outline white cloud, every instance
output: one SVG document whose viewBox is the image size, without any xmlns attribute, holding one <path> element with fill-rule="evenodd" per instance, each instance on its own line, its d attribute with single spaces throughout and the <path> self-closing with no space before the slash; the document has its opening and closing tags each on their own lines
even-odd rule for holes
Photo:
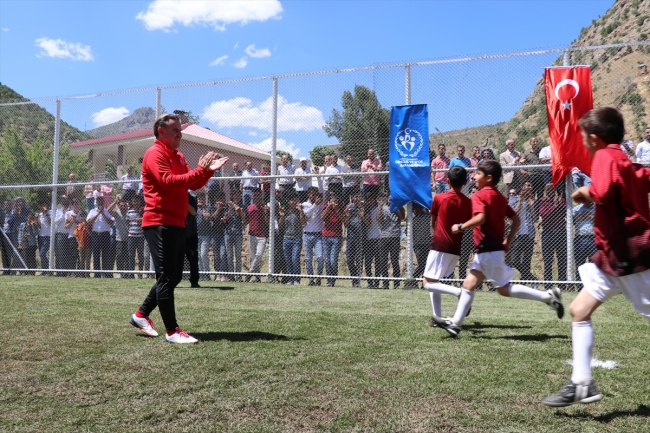
<svg viewBox="0 0 650 433">
<path fill-rule="evenodd" d="M 261 130 L 270 131 L 272 126 L 272 96 L 255 107 L 250 99 L 242 97 L 237 97 L 233 99 L 217 101 L 204 108 L 201 118 L 213 123 L 221 128 L 234 127 L 249 127 Z M 299 102 L 289 103 L 283 96 L 278 96 L 278 131 L 312 131 L 321 128 L 325 123 L 322 112 L 316 108 L 303 105 Z"/>
<path fill-rule="evenodd" d="M 210 63 L 210 66 L 217 66 L 222 64 L 227 60 L 229 56 L 228 55 L 224 55 L 220 57 L 214 60 L 214 61 Z"/>
<path fill-rule="evenodd" d="M 259 134 L 255 131 L 249 131 L 248 135 L 252 136 L 256 136 Z"/>
<path fill-rule="evenodd" d="M 300 153 L 301 149 L 296 147 L 295 143 L 287 143 L 285 139 L 277 138 L 276 143 L 276 150 L 280 150 L 288 152 L 293 156 L 294 160 L 297 158 Z M 257 147 L 262 150 L 269 152 L 272 150 L 272 136 L 271 138 L 266 139 L 261 142 L 257 143 L 249 143 L 253 146 Z"/>
<path fill-rule="evenodd" d="M 47 57 L 64 58 L 68 58 L 81 61 L 92 61 L 93 57 L 90 46 L 79 43 L 70 43 L 60 39 L 40 38 L 35 41 L 37 46 L 41 48 L 41 51 L 36 55 L 39 57 L 43 56 Z"/>
<path fill-rule="evenodd" d="M 96 127 L 102 126 L 119 121 L 125 117 L 129 114 L 129 110 L 125 107 L 113 108 L 115 107 L 110 107 L 102 110 L 91 115 L 93 121 Z"/>
<path fill-rule="evenodd" d="M 233 48 L 233 50 L 238 48 L 239 44 L 238 41 Z"/>
<path fill-rule="evenodd" d="M 239 68 L 244 68 L 247 66 L 248 60 L 247 62 L 247 57 L 242 57 L 233 64 L 234 67 Z"/>
<path fill-rule="evenodd" d="M 269 57 L 271 56 L 271 52 L 268 48 L 264 48 L 256 49 L 254 44 L 248 46 L 245 51 L 250 57 L 255 58 L 260 58 Z"/>
<path fill-rule="evenodd" d="M 237 0 L 206 1 L 196 0 L 154 0 L 149 6 L 147 11 L 138 13 L 136 19 L 143 21 L 145 26 L 149 30 L 161 30 L 168 31 L 177 24 L 184 26 L 201 25 L 208 25 L 213 27 L 217 30 L 224 31 L 227 24 L 238 23 L 245 24 L 251 21 L 265 21 L 271 18 L 279 18 L 283 8 L 278 0 L 249 0 L 245 1 Z"/>
<path fill-rule="evenodd" d="M 2 28 L 2 31 L 5 32 L 9 32 L 9 28 Z"/>
</svg>

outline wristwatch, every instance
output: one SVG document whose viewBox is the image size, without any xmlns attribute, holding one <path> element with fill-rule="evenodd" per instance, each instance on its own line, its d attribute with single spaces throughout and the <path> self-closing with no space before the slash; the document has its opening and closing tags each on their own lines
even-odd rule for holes
<svg viewBox="0 0 650 433">
<path fill-rule="evenodd" d="M 464 224 L 460 223 L 458 225 L 457 223 L 457 228 L 460 232 L 464 232 L 463 227 L 462 229 L 462 225 Z"/>
</svg>

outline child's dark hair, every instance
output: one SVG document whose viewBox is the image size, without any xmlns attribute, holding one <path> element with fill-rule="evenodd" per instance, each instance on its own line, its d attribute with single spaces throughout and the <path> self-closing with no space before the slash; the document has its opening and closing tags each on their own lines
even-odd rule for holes
<svg viewBox="0 0 650 433">
<path fill-rule="evenodd" d="M 579 126 L 589 135 L 594 134 L 608 144 L 620 144 L 624 137 L 625 131 L 623 115 L 618 109 L 610 107 L 599 107 L 591 110 L 584 115 L 578 122 Z"/>
<path fill-rule="evenodd" d="M 485 160 L 479 163 L 477 167 L 477 171 L 481 171 L 485 175 L 492 175 L 492 185 L 497 185 L 502 177 L 502 168 L 499 162 L 495 160 Z"/>
<path fill-rule="evenodd" d="M 467 179 L 467 172 L 464 167 L 459 166 L 455 166 L 450 168 L 448 172 L 448 177 L 453 188 L 460 188 L 466 183 Z"/>
</svg>

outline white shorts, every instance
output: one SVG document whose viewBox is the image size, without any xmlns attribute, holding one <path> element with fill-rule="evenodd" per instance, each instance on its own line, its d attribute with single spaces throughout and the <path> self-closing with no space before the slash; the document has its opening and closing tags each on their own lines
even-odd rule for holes
<svg viewBox="0 0 650 433">
<path fill-rule="evenodd" d="M 510 283 L 516 274 L 516 271 L 505 264 L 505 251 L 493 251 L 491 252 L 479 253 L 475 254 L 470 267 L 471 270 L 477 270 L 484 274 L 487 280 L 489 280 L 493 282 L 496 288 L 503 287 Z"/>
<path fill-rule="evenodd" d="M 459 261 L 459 256 L 443 252 L 432 250 L 430 250 L 427 259 L 425 269 L 423 275 L 425 278 L 439 280 L 447 277 L 453 273 Z"/>
<path fill-rule="evenodd" d="M 619 277 L 612 276 L 603 272 L 593 263 L 586 263 L 578 267 L 579 274 L 585 288 L 594 298 L 601 302 L 604 302 L 616 295 L 623 294 L 628 301 L 632 303 L 635 309 L 641 314 L 650 318 L 650 270 Z"/>
</svg>

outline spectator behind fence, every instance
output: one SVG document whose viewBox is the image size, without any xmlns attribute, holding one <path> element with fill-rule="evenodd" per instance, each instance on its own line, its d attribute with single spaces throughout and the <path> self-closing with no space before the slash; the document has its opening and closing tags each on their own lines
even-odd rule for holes
<svg viewBox="0 0 650 433">
<path fill-rule="evenodd" d="M 572 170 L 572 180 L 574 185 L 574 189 L 578 189 L 584 186 L 591 186 L 591 178 L 575 166 Z"/>
<path fill-rule="evenodd" d="M 276 171 L 276 175 L 284 176 L 277 179 L 277 184 L 279 189 L 284 192 L 294 192 L 294 184 L 295 182 L 293 176 L 296 170 L 295 166 L 291 163 L 289 155 L 283 154 L 281 157 L 281 164 L 277 166 Z"/>
<path fill-rule="evenodd" d="M 196 203 L 197 205 L 195 219 L 196 217 L 196 224 L 198 244 L 198 262 L 200 275 L 199 276 L 199 281 L 205 281 L 210 280 L 208 272 L 210 272 L 209 250 L 212 242 L 211 227 L 211 217 L 210 208 L 206 203 L 206 195 L 203 191 L 196 195 Z"/>
<path fill-rule="evenodd" d="M 244 212 L 240 205 L 241 201 L 241 193 L 235 190 L 231 195 L 227 210 L 223 218 L 225 221 L 225 232 L 224 241 L 226 254 L 227 272 L 241 273 L 242 269 L 242 248 L 243 240 Z M 241 276 L 228 275 L 228 281 L 241 281 Z"/>
<path fill-rule="evenodd" d="M 192 193 L 188 191 L 188 213 L 186 218 L 185 231 L 186 229 L 185 250 L 185 257 L 189 265 L 189 280 L 191 288 L 200 288 L 199 282 L 199 253 L 198 248 L 197 213 L 198 206 L 197 203 L 197 199 Z"/>
<path fill-rule="evenodd" d="M 251 161 L 245 161 L 245 170 L 243 171 L 241 176 L 240 187 L 242 194 L 242 201 L 241 205 L 243 209 L 245 213 L 248 207 L 253 201 L 253 192 L 259 188 L 259 175 L 258 170 L 254 169 Z"/>
<path fill-rule="evenodd" d="M 519 152 L 515 150 L 515 143 L 513 139 L 508 139 L 506 142 L 506 151 L 500 154 L 499 162 L 503 168 L 503 181 L 505 185 L 505 191 L 508 192 L 511 188 L 518 189 L 520 186 L 520 180 L 521 176 L 519 170 L 509 169 L 508 171 L 507 167 L 519 165 L 521 156 Z"/>
<path fill-rule="evenodd" d="M 572 208 L 575 228 L 574 249 L 574 253 L 576 268 L 583 264 L 593 256 L 596 252 L 596 248 L 594 240 L 594 225 L 595 207 L 593 203 L 581 203 Z"/>
<path fill-rule="evenodd" d="M 470 158 L 471 167 L 476 167 L 479 163 L 481 159 L 481 150 L 479 146 L 474 146 L 472 149 L 472 155 Z M 470 191 L 476 186 L 475 179 L 476 170 L 472 170 L 469 175 L 470 177 L 470 181 L 468 185 L 469 186 L 468 191 Z"/>
<path fill-rule="evenodd" d="M 68 248 L 68 231 L 65 227 L 65 215 L 72 208 L 70 201 L 64 194 L 61 198 L 61 204 L 57 209 L 55 213 L 55 257 L 56 269 L 67 269 L 66 266 L 69 261 L 69 257 L 71 253 Z M 66 274 L 63 272 L 57 272 L 57 276 L 61 277 Z"/>
<path fill-rule="evenodd" d="M 431 216 L 428 210 L 424 207 L 416 203 L 413 203 L 413 249 L 417 263 L 412 276 L 417 279 L 422 277 L 425 267 L 431 241 Z"/>
<path fill-rule="evenodd" d="M 253 203 L 248 208 L 246 214 L 246 222 L 249 227 L 248 236 L 250 256 L 251 256 L 250 273 L 259 273 L 269 231 L 269 208 L 264 204 L 262 191 L 254 191 L 253 196 Z M 247 275 L 244 280 L 247 282 L 251 280 L 251 275 Z M 255 276 L 254 281 L 261 282 L 260 276 Z"/>
<path fill-rule="evenodd" d="M 49 204 L 45 198 L 38 201 L 38 206 L 41 211 L 38 215 L 39 231 L 38 244 L 41 269 L 49 269 L 49 256 L 52 216 L 52 211 L 47 208 Z M 41 275 L 49 275 L 49 272 L 42 272 Z"/>
<path fill-rule="evenodd" d="M 321 279 L 319 278 L 323 271 L 323 257 L 322 234 L 324 223 L 322 219 L 323 205 L 323 200 L 317 188 L 312 186 L 308 190 L 308 200 L 300 204 L 299 208 L 301 212 L 301 222 L 303 226 L 303 244 L 305 259 L 306 270 L 309 277 L 309 286 L 321 285 Z M 314 274 L 313 261 L 314 254 L 316 258 L 317 269 Z M 319 276 L 315 279 L 313 275 Z"/>
<path fill-rule="evenodd" d="M 508 204 L 517 214 L 521 223 L 512 243 L 508 256 L 511 265 L 520 272 L 520 278 L 524 280 L 537 280 L 530 270 L 535 242 L 535 223 L 537 220 L 537 207 L 533 192 L 533 187 L 531 181 L 526 181 L 522 184 L 520 194 L 516 196 L 516 190 L 511 189 L 509 193 Z"/>
<path fill-rule="evenodd" d="M 84 191 L 86 203 L 86 207 L 88 211 L 94 208 L 95 198 L 94 193 L 96 188 L 95 185 L 91 184 L 86 184 L 84 187 Z M 92 182 L 94 181 L 94 177 L 91 173 L 89 176 L 88 182 Z"/>
<path fill-rule="evenodd" d="M 120 179 L 125 182 L 121 184 L 122 194 L 122 198 L 126 203 L 130 203 L 133 197 L 137 194 L 138 188 L 138 177 L 133 174 L 133 168 L 130 164 L 126 168 L 126 173 Z"/>
<path fill-rule="evenodd" d="M 296 182 L 295 189 L 297 196 L 298 203 L 302 203 L 308 200 L 308 196 L 307 192 L 312 183 L 311 176 L 306 176 L 312 172 L 305 157 L 300 157 L 300 166 L 295 170 L 294 174 Z"/>
<path fill-rule="evenodd" d="M 145 262 L 144 254 L 144 237 L 142 227 L 143 207 L 144 201 L 141 195 L 137 194 L 131 199 L 131 207 L 126 213 L 126 221 L 128 225 L 128 238 L 127 242 L 128 256 L 127 269 L 136 270 L 136 254 L 139 267 L 139 270 L 144 270 L 146 262 L 148 265 L 148 260 Z M 134 273 L 126 277 L 129 278 L 135 278 Z"/>
<path fill-rule="evenodd" d="M 114 218 L 104 206 L 104 198 L 100 196 L 96 198 L 96 207 L 89 212 L 87 218 L 87 222 L 91 230 L 91 244 L 93 259 L 93 269 L 106 271 L 111 270 L 111 264 L 110 244 L 111 240 L 110 233 L 111 228 L 114 224 Z M 97 273 L 93 276 L 96 278 L 112 278 L 113 275 L 107 272 Z"/>
<path fill-rule="evenodd" d="M 65 215 L 65 221 L 64 226 L 68 231 L 66 260 L 65 267 L 67 269 L 78 269 L 79 261 L 78 244 L 77 239 L 74 233 L 77 225 L 80 220 L 81 204 L 78 199 L 72 199 L 72 207 Z M 73 276 L 79 276 L 75 272 Z M 69 272 L 67 275 L 72 276 Z"/>
<path fill-rule="evenodd" d="M 71 200 L 77 200 L 81 201 L 83 196 L 83 191 L 80 185 L 71 185 L 66 187 L 66 196 Z M 75 173 L 70 173 L 68 177 L 68 184 L 76 183 L 77 182 Z"/>
<path fill-rule="evenodd" d="M 91 247 L 91 237 L 89 228 L 87 222 L 87 211 L 81 211 L 79 215 L 79 221 L 76 226 L 74 232 L 78 245 L 79 263 L 78 269 L 85 270 L 90 270 L 90 260 L 92 252 Z M 79 272 L 80 277 L 85 278 L 89 278 L 89 273 L 85 272 Z"/>
<path fill-rule="evenodd" d="M 645 129 L 644 136 L 644 140 L 638 143 L 635 151 L 636 161 L 637 163 L 646 164 L 650 163 L 650 127 Z"/>
<path fill-rule="evenodd" d="M 286 207 L 282 207 L 278 208 L 279 218 L 278 222 L 280 230 L 284 232 L 282 246 L 286 268 L 286 273 L 290 275 L 294 274 L 299 275 L 301 270 L 300 265 L 300 256 L 302 244 L 302 235 L 303 229 L 300 211 L 298 207 L 298 197 L 294 194 L 290 194 L 288 198 L 288 203 Z M 292 276 L 285 279 L 285 284 L 292 285 L 300 285 L 300 277 Z"/>
<path fill-rule="evenodd" d="M 268 163 L 263 163 L 261 167 L 259 185 L 260 183 L 260 189 L 262 192 L 262 197 L 263 203 L 269 203 L 270 197 L 271 179 L 265 176 L 271 175 L 270 166 Z"/>
<path fill-rule="evenodd" d="M 36 269 L 36 254 L 38 242 L 38 237 L 39 229 L 37 216 L 33 213 L 28 213 L 26 222 L 22 223 L 19 228 L 19 244 L 18 246 L 23 259 L 29 269 Z M 28 271 L 25 275 L 35 275 L 35 271 Z"/>
<path fill-rule="evenodd" d="M 213 266 L 215 273 L 215 281 L 224 281 L 225 277 L 222 273 L 227 271 L 226 253 L 225 246 L 225 226 L 226 224 L 224 220 L 226 213 L 225 193 L 221 190 L 214 198 L 211 217 L 211 239 L 213 251 Z"/>
<path fill-rule="evenodd" d="M 379 265 L 380 267 L 379 257 L 381 229 L 377 217 L 380 209 L 377 203 L 378 196 L 371 190 L 366 193 L 364 197 L 364 202 L 361 208 L 361 217 L 364 224 L 365 237 L 363 247 L 364 265 L 366 277 L 370 277 L 367 288 L 376 289 L 380 286 L 378 280 L 371 279 L 373 276 L 373 263 L 375 276 L 379 276 L 380 272 Z"/>
<path fill-rule="evenodd" d="M 239 190 L 240 183 L 241 181 L 240 177 L 242 176 L 242 171 L 239 166 L 239 165 L 236 161 L 232 166 L 232 171 L 230 175 L 232 178 L 227 181 L 229 188 L 229 192 L 231 197 L 234 192 Z"/>
<path fill-rule="evenodd" d="M 542 248 L 544 268 L 544 281 L 551 281 L 554 279 L 552 269 L 554 253 L 557 259 L 558 280 L 565 280 L 567 276 L 566 225 L 565 224 L 566 206 L 564 198 L 557 192 L 552 183 L 548 183 L 545 188 L 545 195 L 538 202 L 542 231 Z"/>
<path fill-rule="evenodd" d="M 342 179 L 340 175 L 342 167 L 337 163 L 338 159 L 336 155 L 332 154 L 330 157 L 330 165 L 326 168 L 325 172 L 328 176 L 325 177 L 328 185 L 328 194 L 327 199 L 329 202 L 329 196 L 333 195 L 337 195 L 337 201 L 340 202 L 343 191 L 342 183 Z"/>
<path fill-rule="evenodd" d="M 541 164 L 551 164 L 551 150 L 550 145 L 542 148 L 539 153 L 539 159 Z M 551 168 L 550 167 L 542 169 L 543 181 L 546 188 L 547 184 L 552 182 L 552 177 Z"/>
<path fill-rule="evenodd" d="M 438 155 L 431 161 L 431 169 L 441 170 L 443 171 L 433 172 L 431 173 L 432 183 L 435 187 L 435 193 L 443 193 L 449 191 L 449 186 L 447 182 L 447 170 L 449 167 L 451 160 L 446 155 L 446 146 L 443 144 L 438 144 Z"/>
<path fill-rule="evenodd" d="M 346 221 L 346 216 L 344 211 L 344 207 L 339 204 L 338 194 L 331 192 L 329 202 L 323 206 L 322 218 L 323 222 L 322 240 L 326 272 L 327 276 L 334 276 L 338 275 L 338 265 L 339 255 L 342 243 L 343 225 Z M 336 280 L 335 278 L 327 278 L 327 287 L 334 287 Z"/>
<path fill-rule="evenodd" d="M 351 195 L 359 191 L 359 183 L 360 179 L 359 176 L 354 176 L 350 175 L 342 177 L 342 196 L 340 200 L 340 205 L 347 206 L 350 202 Z M 341 173 L 346 174 L 354 173 L 358 172 L 360 168 L 355 162 L 354 164 L 352 155 L 347 154 L 345 159 L 347 163 L 341 167 Z"/>
<path fill-rule="evenodd" d="M 1 216 L 2 218 L 2 236 L 0 236 L 0 246 L 2 254 L 3 275 L 10 275 L 11 271 L 13 256 L 13 251 L 9 235 L 9 223 L 12 213 L 12 202 L 9 200 L 4 200 Z"/>
<path fill-rule="evenodd" d="M 545 183 L 542 169 L 538 168 L 530 168 L 528 169 L 521 169 L 520 172 L 522 177 L 522 181 L 530 181 L 532 186 L 534 198 L 538 198 L 543 195 Z M 541 163 L 539 157 L 540 152 L 539 141 L 537 137 L 532 137 L 530 140 L 530 151 L 525 151 L 520 160 L 520 164 L 525 165 L 538 165 Z"/>
<path fill-rule="evenodd" d="M 347 265 L 351 276 L 356 278 L 352 278 L 352 287 L 360 288 L 360 277 L 363 266 L 363 255 L 364 227 L 361 215 L 362 207 L 359 190 L 352 192 L 350 199 L 350 203 L 345 209 L 346 216 L 344 221 L 347 225 L 346 254 Z"/>
<path fill-rule="evenodd" d="M 128 251 L 128 233 L 129 229 L 126 217 L 128 210 L 128 204 L 122 195 L 118 194 L 115 201 L 108 207 L 109 213 L 113 216 L 115 223 L 113 227 L 115 236 L 114 248 L 110 253 L 115 254 L 116 270 L 134 270 L 133 266 L 129 266 Z M 119 273 L 119 278 L 133 278 L 133 273 Z M 134 196 L 135 192 L 129 195 Z"/>
<path fill-rule="evenodd" d="M 400 278 L 401 276 L 399 259 L 400 255 L 401 223 L 405 215 L 404 208 L 399 208 L 392 212 L 390 210 L 390 196 L 389 195 L 386 203 L 380 207 L 376 218 L 380 225 L 380 246 L 378 256 L 378 260 L 379 276 L 388 277 L 388 268 L 389 258 L 391 266 L 393 278 Z M 400 288 L 400 281 L 394 279 L 393 286 L 394 290 Z M 389 289 L 389 280 L 386 279 L 382 281 L 384 289 Z"/>
<path fill-rule="evenodd" d="M 365 200 L 366 193 L 372 194 L 376 197 L 380 193 L 381 185 L 380 176 L 372 173 L 382 170 L 382 162 L 376 155 L 374 149 L 369 149 L 367 154 L 368 158 L 361 163 L 361 172 L 370 174 L 363 176 L 363 187 L 362 194 Z"/>
</svg>

